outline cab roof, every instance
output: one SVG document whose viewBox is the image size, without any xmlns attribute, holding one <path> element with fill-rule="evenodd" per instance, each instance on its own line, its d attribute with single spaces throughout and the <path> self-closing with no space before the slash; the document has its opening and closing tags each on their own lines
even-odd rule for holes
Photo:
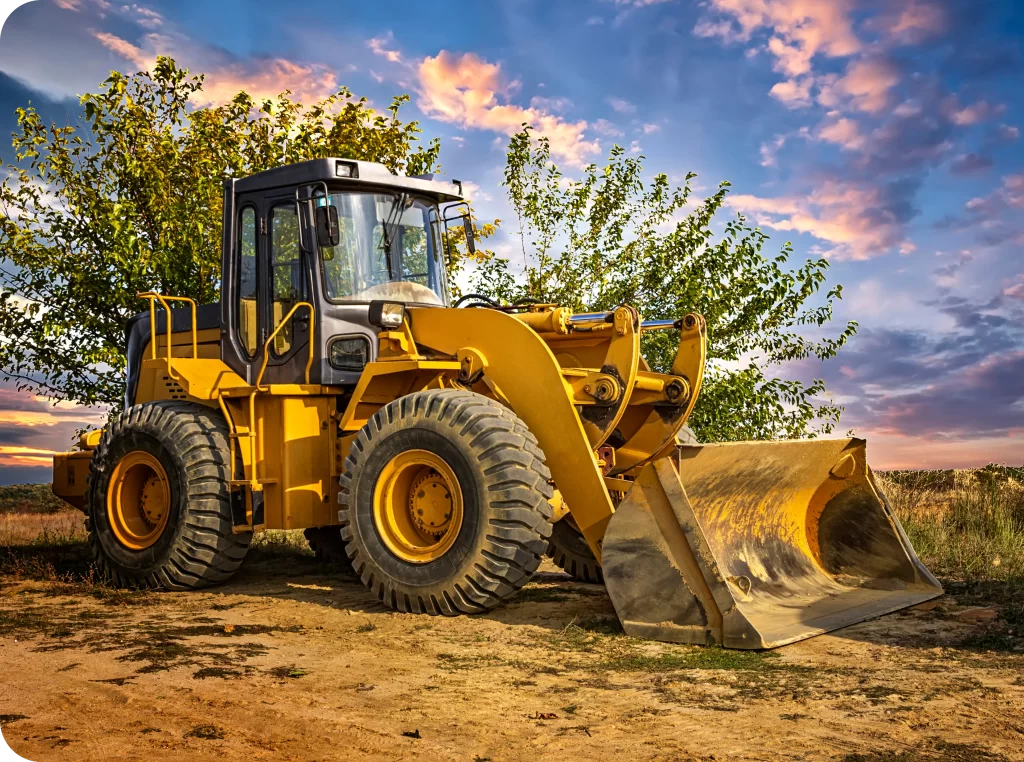
<svg viewBox="0 0 1024 762">
<path fill-rule="evenodd" d="M 394 174 L 383 164 L 342 158 L 325 158 L 306 161 L 274 168 L 232 181 L 235 193 L 242 193 L 298 185 L 320 181 L 338 183 L 357 189 L 361 186 L 372 187 L 383 187 L 419 193 L 434 197 L 439 201 L 454 201 L 463 199 L 462 186 L 456 182 L 445 182 L 434 180 L 431 175 L 407 176 Z M 347 165 L 350 176 L 339 175 L 339 165 L 345 173 Z"/>
</svg>

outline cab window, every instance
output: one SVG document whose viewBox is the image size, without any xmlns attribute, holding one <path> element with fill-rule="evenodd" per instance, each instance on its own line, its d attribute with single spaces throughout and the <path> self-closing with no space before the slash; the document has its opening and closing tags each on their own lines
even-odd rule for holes
<svg viewBox="0 0 1024 762">
<path fill-rule="evenodd" d="M 248 206 L 241 210 L 239 220 L 238 242 L 239 270 L 238 299 L 238 325 L 240 341 L 249 356 L 255 356 L 257 349 L 257 274 L 256 211 L 254 207 Z"/>
<path fill-rule="evenodd" d="M 296 303 L 306 300 L 306 281 L 302 265 L 301 249 L 299 243 L 299 222 L 294 202 L 273 207 L 269 222 L 270 249 L 271 319 L 271 330 L 276 329 L 282 320 Z M 283 355 L 290 351 L 293 343 L 294 317 L 275 338 L 272 349 L 276 355 Z"/>
</svg>

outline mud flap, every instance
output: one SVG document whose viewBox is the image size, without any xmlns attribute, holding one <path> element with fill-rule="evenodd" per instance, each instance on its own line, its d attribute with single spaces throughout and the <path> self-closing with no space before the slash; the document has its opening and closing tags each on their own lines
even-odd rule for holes
<svg viewBox="0 0 1024 762">
<path fill-rule="evenodd" d="M 602 565 L 609 595 L 628 635 L 665 641 L 753 649 L 772 648 L 898 610 L 943 594 L 939 582 L 921 563 L 867 466 L 865 441 L 858 439 L 736 443 L 678 447 L 675 453 L 646 465 L 611 519 L 602 546 Z"/>
</svg>

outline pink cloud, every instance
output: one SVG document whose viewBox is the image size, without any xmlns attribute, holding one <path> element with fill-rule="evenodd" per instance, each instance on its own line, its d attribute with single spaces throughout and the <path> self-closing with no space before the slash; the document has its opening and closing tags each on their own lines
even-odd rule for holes
<svg viewBox="0 0 1024 762">
<path fill-rule="evenodd" d="M 767 44 L 768 51 L 774 58 L 773 69 L 787 76 L 787 84 L 773 88 L 772 94 L 787 104 L 803 102 L 803 98 L 797 97 L 805 86 L 796 82 L 796 78 L 811 74 L 814 56 L 843 57 L 859 52 L 863 46 L 855 33 L 849 13 L 853 3 L 847 0 L 710 0 L 710 9 L 717 16 L 705 16 L 699 20 L 693 31 L 698 37 L 719 38 L 728 43 L 749 41 L 753 33 L 763 29 L 771 34 Z"/>
<path fill-rule="evenodd" d="M 569 164 L 578 167 L 586 164 L 591 156 L 599 152 L 599 142 L 586 139 L 587 121 L 572 122 L 535 107 L 526 108 L 507 102 L 511 87 L 503 79 L 500 65 L 489 62 L 472 53 L 458 55 L 442 50 L 436 56 L 424 58 L 417 66 L 420 94 L 417 102 L 422 111 L 429 117 L 461 126 L 489 130 L 508 135 L 518 131 L 524 123 L 530 124 L 550 140 L 552 154 Z"/>
<path fill-rule="evenodd" d="M 900 82 L 900 72 L 893 63 L 883 58 L 874 57 L 859 59 L 850 63 L 844 76 L 827 75 L 819 79 L 819 91 L 818 100 L 821 105 L 834 108 L 845 105 L 853 109 L 874 114 L 882 111 L 890 105 L 891 101 L 890 91 Z"/>
<path fill-rule="evenodd" d="M 1015 280 L 1008 286 L 1002 290 L 1002 295 L 1006 297 L 1024 301 L 1024 273 L 1023 273 L 1016 276 Z"/>
<path fill-rule="evenodd" d="M 95 38 L 111 51 L 132 63 L 141 70 L 150 68 L 156 60 L 156 56 L 146 54 L 138 47 L 112 34 L 104 32 L 94 32 Z"/>
<path fill-rule="evenodd" d="M 810 90 L 813 80 L 810 76 L 796 79 L 790 79 L 774 84 L 769 93 L 792 109 L 809 105 L 811 101 Z"/>
<path fill-rule="evenodd" d="M 946 29 L 948 20 L 943 8 L 933 4 L 917 2 L 913 0 L 895 13 L 882 17 L 879 24 L 884 34 L 899 43 L 906 44 L 918 44 Z"/>
<path fill-rule="evenodd" d="M 844 117 L 821 126 L 818 131 L 819 139 L 836 144 L 845 150 L 858 150 L 864 147 L 864 137 L 860 132 L 858 124 L 854 120 Z"/>
<path fill-rule="evenodd" d="M 243 61 L 224 61 L 205 49 L 194 46 L 181 36 L 173 35 L 147 34 L 143 39 L 141 47 L 109 33 L 93 32 L 94 36 L 107 48 L 142 70 L 148 70 L 153 66 L 158 55 L 172 56 L 182 65 L 193 67 L 206 74 L 202 92 L 193 97 L 193 104 L 197 106 L 220 105 L 229 101 L 243 89 L 258 102 L 267 99 L 273 99 L 288 89 L 296 101 L 310 104 L 336 92 L 338 86 L 334 72 L 329 67 L 318 64 L 303 64 L 280 58 L 260 58 Z"/>
<path fill-rule="evenodd" d="M 765 198 L 742 194 L 728 197 L 725 204 L 750 216 L 761 226 L 777 230 L 808 234 L 833 246 L 822 253 L 827 257 L 845 260 L 866 260 L 886 253 L 894 248 L 906 244 L 906 222 L 898 218 L 890 209 L 892 201 L 886 198 L 880 188 L 828 181 L 808 196 L 788 196 Z"/>
<path fill-rule="evenodd" d="M 381 37 L 373 38 L 367 41 L 367 46 L 377 55 L 383 56 L 389 61 L 395 63 L 401 63 L 401 52 L 391 47 L 394 42 L 392 33 L 388 32 L 385 36 Z"/>
<path fill-rule="evenodd" d="M 969 126 L 990 120 L 1004 113 L 1007 108 L 1002 104 L 991 104 L 983 99 L 975 103 L 964 107 L 960 107 L 955 96 L 950 96 L 943 100 L 943 110 L 950 122 L 959 126 Z"/>
</svg>

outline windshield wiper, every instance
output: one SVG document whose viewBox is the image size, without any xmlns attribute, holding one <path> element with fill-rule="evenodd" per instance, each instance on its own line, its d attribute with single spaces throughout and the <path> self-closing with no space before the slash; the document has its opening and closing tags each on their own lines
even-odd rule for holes
<svg viewBox="0 0 1024 762">
<path fill-rule="evenodd" d="M 392 241 L 394 232 L 396 232 L 400 211 L 404 209 L 406 197 L 405 192 L 393 197 L 393 201 L 385 220 L 381 220 L 382 226 L 382 235 L 379 247 L 384 252 L 388 270 L 389 279 L 394 280 L 394 270 L 392 262 Z"/>
</svg>

